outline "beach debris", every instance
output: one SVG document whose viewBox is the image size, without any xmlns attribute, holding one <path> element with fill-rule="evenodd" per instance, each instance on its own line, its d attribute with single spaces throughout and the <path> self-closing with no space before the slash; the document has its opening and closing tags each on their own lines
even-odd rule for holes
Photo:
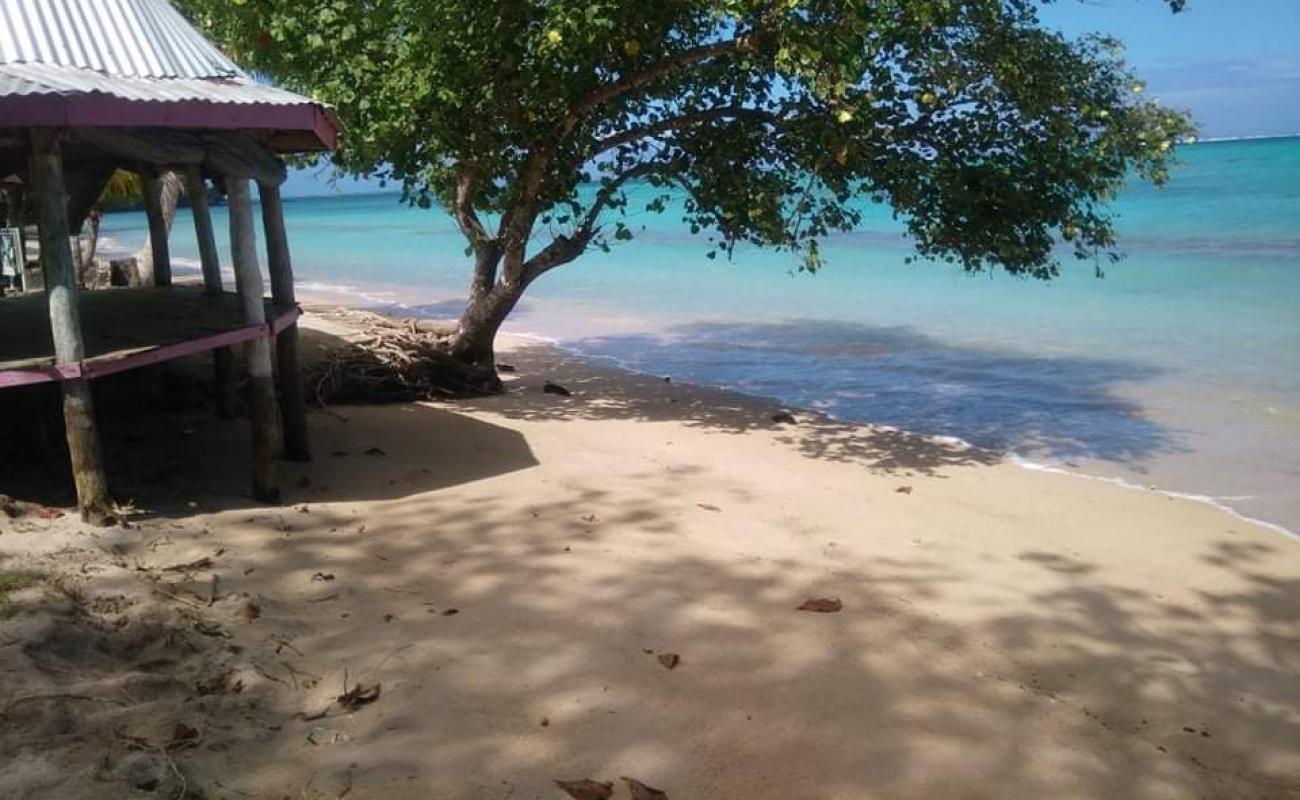
<svg viewBox="0 0 1300 800">
<path fill-rule="evenodd" d="M 238 613 L 239 617 L 248 623 L 251 623 L 261 617 L 261 610 L 259 605 L 253 602 L 249 602 L 240 608 Z"/>
<path fill-rule="evenodd" d="M 220 625 L 202 620 L 195 620 L 192 627 L 199 633 L 206 636 L 224 638 L 231 638 L 231 634 L 223 629 Z"/>
<path fill-rule="evenodd" d="M 194 561 L 162 567 L 160 571 L 169 572 L 187 572 L 203 570 L 211 568 L 214 564 L 213 558 L 205 556 Z"/>
<path fill-rule="evenodd" d="M 553 781 L 559 788 L 575 800 L 606 800 L 613 795 L 613 782 L 600 782 L 589 779 L 571 780 L 567 781 L 558 779 Z"/>
<path fill-rule="evenodd" d="M 671 382 L 671 377 L 669 376 L 664 376 L 662 381 L 666 384 L 670 384 Z"/>
<path fill-rule="evenodd" d="M 628 787 L 630 794 L 632 800 L 668 800 L 668 796 L 664 791 L 649 786 L 633 778 L 625 777 L 621 777 Z"/>
<path fill-rule="evenodd" d="M 351 737 L 340 731 L 322 726 L 315 726 L 309 730 L 305 738 L 308 743 L 316 746 L 343 743 L 349 741 Z"/>
<path fill-rule="evenodd" d="M 798 422 L 794 415 L 787 411 L 780 411 L 771 415 L 770 418 L 774 423 L 783 424 L 797 424 Z"/>
<path fill-rule="evenodd" d="M 681 660 L 680 655 L 676 653 L 663 653 L 657 656 L 658 662 L 668 670 L 673 670 L 680 664 Z"/>
<path fill-rule="evenodd" d="M 459 608 L 448 608 L 442 612 L 442 616 L 451 616 L 455 615 L 459 613 Z"/>
<path fill-rule="evenodd" d="M 501 373 L 513 373 L 517 372 L 516 366 L 510 364 L 500 363 L 496 365 L 497 371 Z"/>
<path fill-rule="evenodd" d="M 909 485 L 904 485 L 906 486 L 901 486 L 895 489 L 895 492 L 901 494 L 909 495 L 913 492 L 913 487 Z"/>
<path fill-rule="evenodd" d="M 703 510 L 714 512 L 721 512 L 721 508 L 715 505 L 706 503 L 696 503 L 697 507 Z"/>
<path fill-rule="evenodd" d="M 568 397 L 572 395 L 571 391 L 562 385 L 554 383 L 548 380 L 544 383 L 543 392 L 547 394 L 554 394 L 559 396 Z"/>
<path fill-rule="evenodd" d="M 549 717 L 543 716 L 539 723 L 541 727 L 549 727 L 550 723 Z"/>
<path fill-rule="evenodd" d="M 358 683 L 351 689 L 336 697 L 337 704 L 349 712 L 355 711 L 364 706 L 374 702 L 379 698 L 382 690 L 381 683 L 376 683 L 366 687 Z"/>
<path fill-rule="evenodd" d="M 231 694 L 236 694 L 241 692 L 243 688 L 243 681 L 237 677 L 234 670 L 226 670 L 217 673 L 205 679 L 198 680 L 194 686 L 199 695 Z"/>
<path fill-rule="evenodd" d="M 331 581 L 335 580 L 335 576 L 333 573 L 317 572 L 311 576 L 311 581 Z"/>
<path fill-rule="evenodd" d="M 172 735 L 164 749 L 170 753 L 193 748 L 198 746 L 202 738 L 198 729 L 182 722 L 177 722 L 174 727 Z"/>
<path fill-rule="evenodd" d="M 0 493 L 0 513 L 11 519 L 27 516 L 32 516 L 40 519 L 53 520 L 65 516 L 65 512 L 59 509 L 35 503 L 24 502 Z"/>
<path fill-rule="evenodd" d="M 829 598 L 809 598 L 802 603 L 796 610 L 806 611 L 816 613 L 835 613 L 841 611 L 843 605 L 841 600 L 837 597 Z"/>
<path fill-rule="evenodd" d="M 385 456 L 388 454 L 383 449 L 376 446 L 373 446 L 364 451 L 366 455 L 377 456 Z"/>
</svg>

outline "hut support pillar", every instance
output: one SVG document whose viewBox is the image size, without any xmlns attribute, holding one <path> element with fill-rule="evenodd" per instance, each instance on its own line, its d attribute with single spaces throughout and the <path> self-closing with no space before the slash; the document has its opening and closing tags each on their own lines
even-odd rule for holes
<svg viewBox="0 0 1300 800">
<path fill-rule="evenodd" d="M 33 148 L 32 173 L 38 217 L 42 268 L 46 278 L 46 294 L 57 364 L 79 364 L 85 357 L 77 304 L 76 280 L 71 249 L 66 195 L 58 133 L 53 129 L 32 129 L 31 134 Z M 82 519 L 94 525 L 112 524 L 117 518 L 109 492 L 88 380 L 78 378 L 62 382 L 64 420 L 72 470 Z"/>
<path fill-rule="evenodd" d="M 162 182 L 156 174 L 143 174 L 145 208 L 150 232 L 150 245 L 152 257 L 152 281 L 155 286 L 166 287 L 172 284 L 171 264 L 169 250 L 169 225 L 162 208 Z"/>
<path fill-rule="evenodd" d="M 210 212 L 205 182 L 198 166 L 192 164 L 186 171 L 186 190 L 189 197 L 194 220 L 205 291 L 208 295 L 220 295 L 223 291 L 218 252 Z M 229 419 L 235 417 L 235 359 L 233 347 L 222 347 L 213 351 L 213 377 L 216 405 L 219 416 Z"/>
<path fill-rule="evenodd" d="M 311 459 L 307 433 L 304 391 L 300 365 L 298 327 L 295 323 L 282 330 L 276 341 L 277 372 L 281 414 L 283 419 L 284 455 L 288 460 L 304 462 Z M 293 277 L 280 193 L 277 185 L 259 182 L 259 188 L 273 304 L 280 311 L 296 305 Z"/>
<path fill-rule="evenodd" d="M 252 439 L 253 475 L 253 497 L 262 502 L 276 502 L 280 498 L 275 473 L 275 463 L 279 449 L 279 424 L 271 357 L 271 340 L 269 334 L 246 343 L 246 358 L 249 387 L 248 400 Z M 256 238 L 252 214 L 249 180 L 245 177 L 226 176 L 229 205 L 231 248 L 246 325 L 264 325 L 266 321 L 263 297 L 263 283 L 257 257 Z"/>
</svg>

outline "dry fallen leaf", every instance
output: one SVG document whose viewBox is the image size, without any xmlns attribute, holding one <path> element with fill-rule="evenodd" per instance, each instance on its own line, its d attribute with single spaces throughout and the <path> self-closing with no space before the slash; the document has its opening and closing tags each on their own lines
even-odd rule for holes
<svg viewBox="0 0 1300 800">
<path fill-rule="evenodd" d="M 367 687 L 359 683 L 352 689 L 337 697 L 336 702 L 347 711 L 355 711 L 365 705 L 372 703 L 378 699 L 381 693 L 381 684 L 377 683 Z"/>
<path fill-rule="evenodd" d="M 896 493 L 905 494 L 911 494 L 913 490 L 913 487 L 909 485 L 898 487 L 895 491 Z"/>
<path fill-rule="evenodd" d="M 248 602 L 240 609 L 239 616 L 246 621 L 250 623 L 260 618 L 261 614 L 260 606 L 256 603 Z"/>
<path fill-rule="evenodd" d="M 649 786 L 635 779 L 627 777 L 621 778 L 628 786 L 632 800 L 668 800 L 668 795 L 661 790 Z"/>
<path fill-rule="evenodd" d="M 663 653 L 658 656 L 657 659 L 665 668 L 671 670 L 678 666 L 681 660 L 679 654 L 675 653 Z"/>
<path fill-rule="evenodd" d="M 842 601 L 838 598 L 809 598 L 796 609 L 798 610 L 819 613 L 832 613 L 839 612 L 842 608 Z"/>
<path fill-rule="evenodd" d="M 703 510 L 715 512 L 720 512 L 721 508 L 715 505 L 704 503 L 696 503 L 697 507 Z"/>
<path fill-rule="evenodd" d="M 613 782 L 599 782 L 587 779 L 568 781 L 554 780 L 554 783 L 574 800 L 606 800 L 612 796 Z"/>
<path fill-rule="evenodd" d="M 166 752 L 175 752 L 195 747 L 199 744 L 200 734 L 197 729 L 182 722 L 177 722 L 174 727 L 172 737 L 165 747 Z"/>
</svg>

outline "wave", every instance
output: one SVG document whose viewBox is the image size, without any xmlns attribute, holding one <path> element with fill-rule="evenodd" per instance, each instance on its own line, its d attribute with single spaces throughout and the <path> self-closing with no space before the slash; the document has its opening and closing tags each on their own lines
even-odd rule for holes
<svg viewBox="0 0 1300 800">
<path fill-rule="evenodd" d="M 1234 518 L 1268 529 L 1300 542 L 1300 534 L 1284 526 L 1244 514 L 1222 501 L 1227 500 L 1252 499 L 1253 495 L 1216 498 L 1210 495 L 1187 493 L 1136 484 L 1122 478 L 1093 475 L 1046 464 L 1012 454 L 1008 456 L 1010 462 L 1023 469 L 1030 471 L 1058 474 L 1112 484 L 1128 490 L 1148 491 L 1170 497 L 1206 504 L 1227 513 Z"/>
</svg>

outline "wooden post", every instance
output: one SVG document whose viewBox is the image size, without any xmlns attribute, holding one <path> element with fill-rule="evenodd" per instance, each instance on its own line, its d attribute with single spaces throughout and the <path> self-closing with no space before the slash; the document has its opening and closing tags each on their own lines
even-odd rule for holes
<svg viewBox="0 0 1300 800">
<path fill-rule="evenodd" d="M 46 294 L 57 364 L 79 364 L 85 357 L 77 304 L 76 283 L 69 237 L 67 206 L 58 133 L 55 129 L 36 128 L 31 131 L 33 150 L 31 177 L 35 190 L 42 268 L 46 276 Z M 114 506 L 108 491 L 90 388 L 86 379 L 62 381 L 64 422 L 81 517 L 86 522 L 97 525 L 111 524 L 116 521 Z"/>
<path fill-rule="evenodd" d="M 289 460 L 305 462 L 311 459 L 307 433 L 305 399 L 300 365 L 298 327 L 295 323 L 282 330 L 276 341 L 277 374 L 284 440 L 284 455 Z M 273 303 L 277 310 L 282 311 L 296 306 L 292 269 L 279 187 L 268 183 L 259 183 L 262 212 Z"/>
<path fill-rule="evenodd" d="M 148 221 L 152 262 L 152 281 L 155 286 L 164 287 L 172 285 L 172 278 L 168 241 L 169 235 L 169 227 L 162 208 L 162 182 L 155 174 L 143 174 L 145 207 Z"/>
<path fill-rule="evenodd" d="M 250 340 L 246 346 L 246 358 L 249 381 L 249 409 L 253 448 L 253 496 L 261 502 L 277 502 L 280 496 L 275 476 L 275 463 L 279 449 L 278 417 L 271 359 L 271 344 L 269 335 Z M 239 278 L 239 292 L 244 308 L 245 325 L 260 325 L 266 323 L 263 296 L 263 283 L 256 252 L 256 236 L 253 222 L 249 182 L 247 178 L 227 176 L 231 245 L 234 267 Z"/>
<path fill-rule="evenodd" d="M 205 182 L 198 165 L 190 165 L 186 172 L 186 190 L 189 196 L 194 220 L 205 290 L 206 294 L 220 296 L 223 291 L 218 252 L 210 212 Z M 229 419 L 235 417 L 235 360 L 233 347 L 222 347 L 213 351 L 214 385 L 216 405 L 219 416 Z"/>
</svg>

